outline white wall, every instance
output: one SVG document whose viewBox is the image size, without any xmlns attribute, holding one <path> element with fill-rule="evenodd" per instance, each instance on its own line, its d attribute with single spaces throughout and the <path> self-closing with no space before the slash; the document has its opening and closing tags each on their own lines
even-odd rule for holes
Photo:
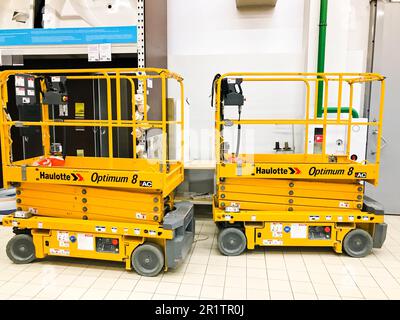
<svg viewBox="0 0 400 320">
<path fill-rule="evenodd" d="M 211 82 L 215 74 L 236 71 L 293 72 L 315 71 L 319 16 L 319 0 L 278 0 L 276 7 L 240 10 L 236 9 L 235 0 L 204 0 L 200 1 L 168 0 L 168 68 L 183 75 L 185 80 L 186 96 L 190 104 L 186 116 L 186 160 L 205 160 L 214 158 L 214 111 L 210 105 Z M 326 71 L 364 71 L 366 62 L 369 13 L 369 0 L 329 0 Z M 244 108 L 243 115 L 254 116 L 261 114 L 268 116 L 268 110 L 272 111 L 270 115 L 276 117 L 283 115 L 301 116 L 304 111 L 304 91 L 300 88 L 292 86 L 285 91 L 274 86 L 270 91 L 266 90 L 258 91 L 259 97 L 253 96 L 254 91 L 247 91 L 248 105 L 253 98 L 252 108 Z M 275 130 L 285 138 L 289 139 L 288 131 L 284 132 Z M 261 133 L 255 130 L 250 136 L 250 140 Z M 302 139 L 301 134 L 296 134 L 298 140 Z M 271 93 L 281 93 L 272 97 Z"/>
</svg>

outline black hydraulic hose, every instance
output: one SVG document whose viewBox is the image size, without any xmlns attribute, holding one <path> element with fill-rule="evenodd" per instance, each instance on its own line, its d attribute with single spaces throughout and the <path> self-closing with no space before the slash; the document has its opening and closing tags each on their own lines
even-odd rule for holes
<svg viewBox="0 0 400 320">
<path fill-rule="evenodd" d="M 62 155 L 64 159 L 66 158 L 67 154 L 67 127 L 64 126 L 63 129 L 63 151 Z"/>
<path fill-rule="evenodd" d="M 216 89 L 216 84 L 217 80 L 221 78 L 221 74 L 216 74 L 212 82 L 211 95 L 211 107 L 215 106 L 214 105 L 214 94 L 217 88 Z M 220 145 L 221 150 L 220 155 L 220 160 L 222 160 L 224 159 L 222 143 L 223 139 L 223 125 L 221 125 L 220 128 L 220 134 L 221 138 Z M 222 98 L 220 100 L 220 121 L 224 120 L 224 111 L 223 107 Z"/>
<path fill-rule="evenodd" d="M 236 158 L 238 157 L 240 148 L 241 136 L 241 124 L 239 123 L 238 125 L 237 140 L 236 154 Z M 242 120 L 241 119 L 241 116 L 242 106 L 238 106 L 238 121 Z"/>
<path fill-rule="evenodd" d="M 211 95 L 211 107 L 213 107 L 214 99 L 214 91 L 216 90 L 215 86 L 216 82 L 221 76 L 220 74 L 216 74 L 212 82 Z"/>
</svg>

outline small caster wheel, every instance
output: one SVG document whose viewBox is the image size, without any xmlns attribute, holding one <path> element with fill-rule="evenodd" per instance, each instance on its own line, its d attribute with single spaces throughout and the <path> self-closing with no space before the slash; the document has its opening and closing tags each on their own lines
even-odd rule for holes
<svg viewBox="0 0 400 320">
<path fill-rule="evenodd" d="M 25 234 L 16 235 L 7 243 L 6 250 L 7 255 L 11 261 L 12 261 L 16 264 L 25 264 L 30 263 L 35 260 L 35 249 L 32 236 Z"/>
<path fill-rule="evenodd" d="M 344 240 L 343 245 L 344 250 L 349 256 L 357 258 L 365 257 L 371 253 L 373 246 L 373 240 L 370 234 L 364 230 L 360 229 L 354 229 L 347 234 Z"/>
<path fill-rule="evenodd" d="M 162 249 L 158 245 L 151 243 L 145 243 L 136 248 L 133 252 L 131 257 L 131 261 L 133 269 L 139 274 L 143 276 L 152 277 L 157 276 L 164 267 L 164 255 Z"/>
<path fill-rule="evenodd" d="M 218 247 L 220 251 L 223 255 L 230 256 L 237 256 L 241 254 L 245 250 L 247 246 L 247 240 L 245 234 L 239 229 L 230 227 L 232 228 L 223 229 L 219 232 L 218 239 Z"/>
</svg>

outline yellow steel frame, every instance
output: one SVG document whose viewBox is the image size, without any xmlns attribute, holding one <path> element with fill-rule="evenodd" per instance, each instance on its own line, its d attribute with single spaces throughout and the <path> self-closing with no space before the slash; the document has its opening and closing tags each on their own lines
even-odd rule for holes
<svg viewBox="0 0 400 320">
<path fill-rule="evenodd" d="M 229 226 L 242 225 L 247 239 L 247 248 L 252 250 L 256 246 L 276 245 L 293 246 L 331 246 L 337 252 L 342 252 L 342 242 L 347 233 L 356 228 L 366 229 L 373 236 L 375 223 L 383 223 L 383 216 L 360 211 L 363 187 L 357 182 L 366 181 L 374 185 L 378 184 L 385 83 L 385 77 L 375 73 L 226 73 L 217 80 L 215 86 L 215 125 L 216 139 L 215 143 L 217 194 L 214 198 L 213 209 L 213 218 L 215 222 Z M 305 119 L 249 119 L 221 121 L 221 82 L 228 78 L 239 78 L 246 82 L 303 82 L 306 88 L 305 111 Z M 232 123 L 238 125 L 305 125 L 304 154 L 239 154 L 237 161 L 228 160 L 227 155 L 221 154 L 221 146 L 224 140 L 221 128 Z M 346 125 L 348 129 L 346 154 L 335 157 L 334 163 L 326 152 L 326 138 L 323 139 L 322 154 L 308 154 L 308 133 L 310 125 L 321 125 L 325 134 L 329 125 Z M 362 122 L 352 117 L 355 84 L 378 81 L 381 87 L 379 110 L 379 116 L 377 121 Z M 351 137 L 350 127 L 354 125 L 373 127 L 377 130 L 377 150 L 375 163 L 353 161 L 349 158 Z M 271 231 L 271 226 L 274 223 L 289 227 L 292 223 L 310 226 L 326 226 L 332 228 L 332 238 L 323 240 L 292 239 L 285 231 L 276 239 Z M 338 82 L 338 95 L 337 118 L 327 118 L 329 82 Z M 324 81 L 324 111 L 321 119 L 317 118 L 318 82 Z M 349 106 L 348 119 L 342 119 L 343 84 L 349 84 Z M 311 116 L 311 84 L 315 84 L 315 108 Z M 339 209 L 334 199 L 344 199 L 348 204 L 347 209 Z M 231 205 L 240 207 L 238 212 L 226 210 Z M 342 186 L 343 197 L 337 197 L 338 185 Z M 230 201 L 230 195 L 242 191 L 242 196 L 233 196 L 234 201 Z M 321 198 L 321 205 L 315 204 L 311 198 Z M 356 177 L 355 172 L 365 172 L 366 177 Z M 296 169 L 295 176 L 290 168 Z M 304 201 L 297 205 L 295 201 Z M 294 185 L 301 186 L 294 190 Z M 305 198 L 295 198 L 296 195 Z"/>
<path fill-rule="evenodd" d="M 154 181 L 153 186 L 145 189 L 162 190 L 166 196 L 183 181 L 184 127 L 184 92 L 183 77 L 166 69 L 146 68 L 136 68 L 134 69 L 86 69 L 72 70 L 68 69 L 54 70 L 20 70 L 4 71 L 0 73 L 0 103 L 2 107 L 0 118 L 0 126 L 3 174 L 5 185 L 14 182 L 59 183 L 51 179 L 43 180 L 37 178 L 44 174 L 69 175 L 79 173 L 84 179 L 75 184 L 90 186 L 117 187 L 141 189 L 140 183 L 130 183 L 134 181 L 145 180 Z M 66 75 L 68 80 L 91 79 L 104 79 L 107 84 L 107 108 L 108 118 L 104 120 L 66 120 L 62 122 L 52 121 L 48 118 L 48 105 L 42 104 L 43 121 L 13 121 L 7 111 L 7 82 L 10 76 L 21 73 L 36 75 Z M 52 168 L 42 167 L 38 168 L 30 166 L 37 158 L 33 158 L 19 161 L 13 161 L 11 153 L 12 147 L 11 130 L 12 126 L 36 126 L 41 127 L 44 156 L 48 156 L 50 152 L 50 127 L 103 127 L 108 128 L 108 158 L 73 157 L 67 156 L 65 166 Z M 132 93 L 132 106 L 135 107 L 135 81 L 141 81 L 144 89 L 144 120 L 135 120 L 135 112 L 132 112 L 132 120 L 121 120 L 120 86 L 122 78 L 130 82 Z M 139 159 L 136 155 L 136 128 L 158 128 L 162 130 L 162 159 Z M 123 159 L 115 158 L 113 154 L 113 128 L 132 128 L 133 142 L 133 159 Z M 161 80 L 162 101 L 161 106 L 162 120 L 147 120 L 147 81 L 149 80 Z M 173 79 L 178 82 L 180 89 L 180 120 L 167 120 L 167 88 L 167 79 Z M 177 161 L 168 159 L 168 146 L 167 129 L 169 125 L 180 125 L 181 137 L 181 151 Z M 127 183 L 117 183 L 102 181 L 91 181 L 95 172 L 101 175 L 112 175 L 118 177 L 126 177 Z M 113 107 L 111 93 L 112 79 L 116 84 L 116 119 L 113 119 Z M 74 184 L 71 180 L 63 183 Z M 22 175 L 21 167 L 25 171 Z"/>
</svg>

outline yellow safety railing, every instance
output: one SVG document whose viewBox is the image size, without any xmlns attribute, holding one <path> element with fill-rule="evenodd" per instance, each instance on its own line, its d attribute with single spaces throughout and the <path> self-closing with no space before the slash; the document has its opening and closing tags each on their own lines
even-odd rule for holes
<svg viewBox="0 0 400 320">
<path fill-rule="evenodd" d="M 181 151 L 176 160 L 183 163 L 184 147 L 184 92 L 183 77 L 166 69 L 148 68 L 121 68 L 119 69 L 82 69 L 36 70 L 7 70 L 0 73 L 0 104 L 2 109 L 0 117 L 1 153 L 3 169 L 7 166 L 15 165 L 12 155 L 12 145 L 11 130 L 13 126 L 23 127 L 36 126 L 41 128 L 44 156 L 48 156 L 50 152 L 50 138 L 49 127 L 108 127 L 108 158 L 114 159 L 113 148 L 113 128 L 132 128 L 133 154 L 132 158 L 137 160 L 136 143 L 136 128 L 159 128 L 162 132 L 162 158 L 157 160 L 162 166 L 161 172 L 167 172 L 167 165 L 170 161 L 167 150 L 169 142 L 167 137 L 168 125 L 179 125 L 181 134 L 180 141 Z M 81 80 L 86 79 L 106 81 L 107 95 L 107 119 L 103 120 L 67 119 L 60 121 L 54 121 L 48 118 L 48 106 L 42 103 L 43 99 L 42 92 L 40 96 L 40 103 L 42 111 L 42 121 L 21 121 L 11 119 L 7 109 L 8 97 L 8 82 L 11 75 L 26 74 L 38 77 L 46 75 L 53 75 L 66 76 L 67 80 Z M 148 120 L 147 111 L 147 83 L 148 79 L 161 81 L 161 105 L 152 108 L 161 108 L 161 120 Z M 179 120 L 167 120 L 167 79 L 175 79 L 180 86 L 180 101 L 181 107 L 176 114 L 180 113 Z M 125 80 L 130 83 L 132 100 L 132 120 L 123 120 L 121 114 L 121 80 Z M 144 108 L 144 120 L 135 120 L 135 105 L 136 83 L 140 82 L 143 86 Z M 112 82 L 115 83 L 115 106 L 112 100 Z M 116 119 L 113 119 L 113 112 L 116 112 Z M 149 159 L 153 162 L 158 159 Z"/>
<path fill-rule="evenodd" d="M 374 73 L 274 73 L 248 72 L 246 73 L 227 73 L 222 75 L 215 83 L 215 122 L 216 142 L 215 146 L 216 158 L 217 163 L 224 162 L 224 158 L 221 154 L 221 146 L 224 141 L 222 131 L 223 126 L 232 124 L 239 125 L 305 125 L 304 156 L 305 154 L 309 160 L 313 155 L 308 154 L 308 134 L 310 125 L 318 125 L 322 126 L 324 135 L 322 147 L 322 156 L 317 154 L 318 159 L 325 159 L 327 163 L 329 157 L 326 152 L 326 137 L 327 127 L 333 125 L 343 125 L 348 127 L 347 132 L 346 156 L 348 157 L 350 152 L 351 138 L 351 125 L 376 127 L 377 149 L 375 157 L 377 165 L 380 161 L 383 111 L 384 103 L 385 79 L 382 75 Z M 305 84 L 305 115 L 304 119 L 246 119 L 225 121 L 225 119 L 221 119 L 221 84 L 224 79 L 240 78 L 244 82 L 300 82 Z M 376 121 L 363 122 L 353 118 L 354 98 L 354 86 L 367 82 L 376 82 L 380 83 L 380 92 L 379 115 Z M 332 93 L 328 85 L 333 82 L 338 82 L 337 97 L 337 116 L 333 118 L 328 118 L 328 98 Z M 322 118 L 317 118 L 318 92 L 318 82 L 324 81 L 323 113 Z M 348 119 L 342 119 L 343 109 L 343 88 L 346 83 L 349 87 L 348 115 Z M 311 90 L 313 84 L 315 86 L 313 115 L 310 115 L 311 109 Z M 293 159 L 299 159 L 299 154 L 285 154 L 285 162 L 289 162 Z M 277 162 L 282 161 L 282 155 L 276 155 Z M 275 154 L 271 154 L 268 159 L 273 159 Z"/>
</svg>

